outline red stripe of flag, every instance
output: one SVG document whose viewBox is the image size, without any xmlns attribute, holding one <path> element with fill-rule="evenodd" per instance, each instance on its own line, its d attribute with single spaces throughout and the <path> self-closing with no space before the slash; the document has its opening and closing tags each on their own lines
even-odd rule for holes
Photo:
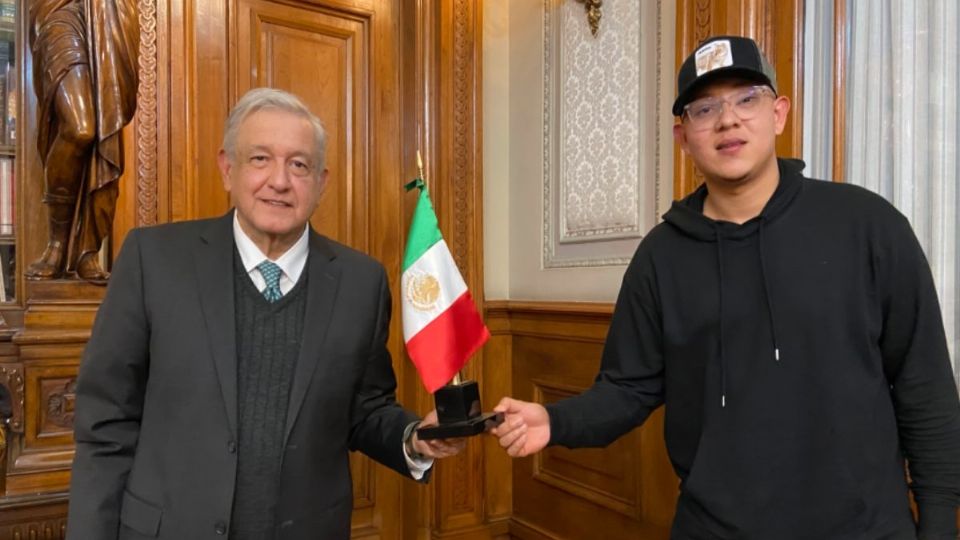
<svg viewBox="0 0 960 540">
<path fill-rule="evenodd" d="M 449 382 L 453 377 L 466 363 L 470 356 L 480 348 L 490 336 L 489 332 L 483 323 L 476 309 L 469 290 L 459 297 L 441 314 L 422 329 L 406 343 L 408 354 L 419 371 L 421 379 L 428 390 L 432 393 Z"/>
</svg>

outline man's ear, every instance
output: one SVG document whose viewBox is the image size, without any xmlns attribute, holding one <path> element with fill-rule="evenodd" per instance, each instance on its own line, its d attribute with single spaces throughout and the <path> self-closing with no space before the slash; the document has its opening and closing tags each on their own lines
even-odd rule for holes
<svg viewBox="0 0 960 540">
<path fill-rule="evenodd" d="M 318 180 L 321 197 L 325 190 L 327 185 L 329 170 L 325 168 L 319 175 Z"/>
<path fill-rule="evenodd" d="M 785 125 L 791 105 L 790 99 L 785 94 L 777 97 L 774 103 L 775 125 L 777 135 L 780 135 L 784 131 Z"/>
<path fill-rule="evenodd" d="M 220 171 L 225 190 L 229 192 L 231 190 L 230 173 L 233 164 L 225 149 L 220 149 L 217 157 L 218 167 Z"/>
<path fill-rule="evenodd" d="M 687 141 L 685 133 L 683 124 L 678 122 L 673 125 L 673 134 L 675 142 L 679 145 L 684 152 L 687 152 Z"/>
</svg>

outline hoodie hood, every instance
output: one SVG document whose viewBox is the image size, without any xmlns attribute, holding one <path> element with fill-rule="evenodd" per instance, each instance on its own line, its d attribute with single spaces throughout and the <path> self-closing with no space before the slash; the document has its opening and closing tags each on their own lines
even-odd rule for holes
<svg viewBox="0 0 960 540">
<path fill-rule="evenodd" d="M 717 267 L 719 287 L 718 294 L 718 314 L 719 328 L 718 337 L 719 365 L 721 381 L 721 407 L 726 407 L 727 395 L 727 361 L 724 340 L 725 323 L 724 302 L 724 241 L 737 240 L 758 234 L 758 252 L 763 288 L 772 337 L 771 356 L 777 362 L 781 361 L 780 344 L 777 338 L 777 324 L 775 307 L 767 270 L 764 228 L 784 214 L 803 187 L 801 172 L 805 166 L 804 161 L 793 159 L 778 159 L 779 181 L 774 193 L 759 215 L 740 225 L 716 221 L 703 214 L 703 207 L 707 194 L 707 188 L 705 183 L 683 200 L 674 202 L 671 208 L 664 216 L 665 221 L 688 236 L 701 241 L 716 243 Z"/>
<path fill-rule="evenodd" d="M 802 177 L 801 172 L 805 167 L 805 163 L 798 159 L 777 159 L 780 176 L 778 185 L 773 195 L 758 216 L 737 227 L 723 229 L 723 235 L 730 239 L 739 239 L 747 237 L 757 232 L 761 220 L 771 222 L 783 214 L 802 188 Z M 708 192 L 706 184 L 702 184 L 691 194 L 679 201 L 674 201 L 669 211 L 663 216 L 665 221 L 689 236 L 702 241 L 716 241 L 718 234 L 717 222 L 703 215 L 703 206 Z"/>
</svg>

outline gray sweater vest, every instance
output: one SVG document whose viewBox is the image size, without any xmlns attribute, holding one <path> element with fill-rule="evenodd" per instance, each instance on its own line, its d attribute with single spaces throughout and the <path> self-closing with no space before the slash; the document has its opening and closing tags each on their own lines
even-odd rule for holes
<svg viewBox="0 0 960 540">
<path fill-rule="evenodd" d="M 238 464 L 230 533 L 230 540 L 261 540 L 274 538 L 275 522 L 275 509 L 279 495 L 279 483 L 289 394 L 300 346 L 307 293 L 306 270 L 294 288 L 275 303 L 269 303 L 256 288 L 243 267 L 239 255 L 235 253 L 234 275 L 235 283 L 238 396 Z"/>
</svg>

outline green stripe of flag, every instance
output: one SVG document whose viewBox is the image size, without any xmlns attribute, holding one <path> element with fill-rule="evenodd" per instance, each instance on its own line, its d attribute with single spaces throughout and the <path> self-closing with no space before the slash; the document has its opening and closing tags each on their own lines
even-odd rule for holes
<svg viewBox="0 0 960 540">
<path fill-rule="evenodd" d="M 406 186 L 408 190 L 416 187 L 420 188 L 420 195 L 411 223 L 404 258 L 402 270 L 405 271 L 428 250 L 435 244 L 443 239 L 438 226 L 437 218 L 429 196 L 428 191 L 422 180 L 418 178 Z"/>
</svg>

